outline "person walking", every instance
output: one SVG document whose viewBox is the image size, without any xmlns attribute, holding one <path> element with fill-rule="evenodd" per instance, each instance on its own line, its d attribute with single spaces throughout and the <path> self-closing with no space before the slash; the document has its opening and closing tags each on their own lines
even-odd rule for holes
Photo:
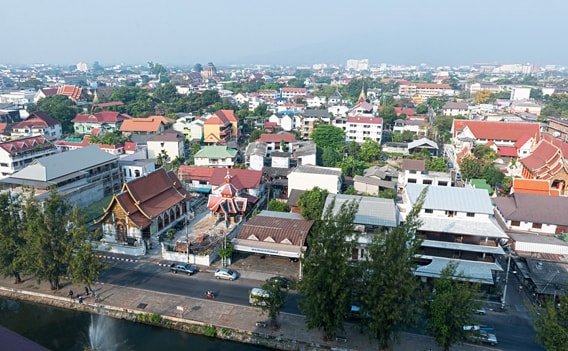
<svg viewBox="0 0 568 351">
<path fill-rule="evenodd" d="M 70 290 L 68 294 L 71 299 L 73 299 L 73 296 L 74 294 L 72 290 Z"/>
<path fill-rule="evenodd" d="M 85 296 L 89 296 L 90 295 L 89 290 L 89 289 L 86 285 L 85 288 Z"/>
</svg>

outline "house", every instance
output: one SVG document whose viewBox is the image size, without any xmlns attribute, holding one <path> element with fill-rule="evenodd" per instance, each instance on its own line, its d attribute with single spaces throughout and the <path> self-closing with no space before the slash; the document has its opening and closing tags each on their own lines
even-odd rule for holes
<svg viewBox="0 0 568 351">
<path fill-rule="evenodd" d="M 296 129 L 301 133 L 302 137 L 307 138 L 310 136 L 314 128 L 317 123 L 330 123 L 331 119 L 330 113 L 324 110 L 319 110 L 307 109 L 295 116 L 295 120 L 293 124 Z"/>
<path fill-rule="evenodd" d="M 300 165 L 291 172 L 288 176 L 288 197 L 293 189 L 302 190 L 310 190 L 316 187 L 327 190 L 330 194 L 338 194 L 341 189 L 341 169 L 337 168 L 313 166 L 314 165 Z"/>
<path fill-rule="evenodd" d="M 356 117 L 352 116 L 347 118 L 346 137 L 346 141 L 354 141 L 358 143 L 363 143 L 366 139 L 370 139 L 379 143 L 381 143 L 383 127 L 383 119 L 378 117 L 366 117 L 358 116 Z"/>
<path fill-rule="evenodd" d="M 123 133 L 123 135 L 140 134 L 159 134 L 163 132 L 168 124 L 172 122 L 171 120 L 162 116 L 151 116 L 144 118 L 134 118 L 125 120 L 120 127 L 119 131 Z"/>
<path fill-rule="evenodd" d="M 296 166 L 305 165 L 316 165 L 317 155 L 317 147 L 313 141 L 297 141 L 292 144 L 291 153 L 292 151 L 292 160 L 295 160 Z"/>
<path fill-rule="evenodd" d="M 122 123 L 131 117 L 113 111 L 103 111 L 92 114 L 77 114 L 73 120 L 71 120 L 76 134 L 90 134 L 93 129 L 101 129 L 107 131 L 118 131 Z"/>
<path fill-rule="evenodd" d="M 302 258 L 307 246 L 307 237 L 315 221 L 303 219 L 301 215 L 294 213 L 287 213 L 263 210 L 258 214 L 244 224 L 236 238 L 232 240 L 235 250 L 242 252 L 247 252 L 298 259 Z"/>
<path fill-rule="evenodd" d="M 265 165 L 265 159 L 268 155 L 267 148 L 267 144 L 263 142 L 250 142 L 247 146 L 245 153 L 245 163 L 249 169 L 257 170 L 261 171 Z"/>
<path fill-rule="evenodd" d="M 147 140 L 147 150 L 149 159 L 157 159 L 161 155 L 165 154 L 170 162 L 176 159 L 176 158 L 185 159 L 185 147 L 183 135 L 173 130 L 169 129 L 160 134 L 153 136 Z"/>
<path fill-rule="evenodd" d="M 358 193 L 371 195 L 378 196 L 381 191 L 388 190 L 396 190 L 396 182 L 383 180 L 383 179 L 365 176 L 354 175 L 356 176 L 353 178 L 354 184 L 354 188 Z"/>
<path fill-rule="evenodd" d="M 505 254 L 499 242 L 508 238 L 495 219 L 493 207 L 488 192 L 481 189 L 418 185 L 420 184 L 408 184 L 403 192 L 403 202 L 400 206 L 402 216 L 406 217 L 411 209 L 417 202 L 424 190 L 428 189 L 419 216 L 421 223 L 416 236 L 423 240 L 419 251 L 419 263 L 416 269 L 415 274 L 425 280 L 440 277 L 442 271 L 449 263 L 457 263 L 457 273 L 461 275 L 457 278 L 489 285 L 494 285 L 496 272 L 504 271 L 497 261 L 497 256 Z"/>
<path fill-rule="evenodd" d="M 93 203 L 113 194 L 120 189 L 122 178 L 118 162 L 118 157 L 105 152 L 94 146 L 90 146 L 80 149 L 51 155 L 36 159 L 28 165 L 2 181 L 10 185 L 13 191 L 28 192 L 32 188 L 37 199 L 41 201 L 49 196 L 50 189 L 54 189 L 73 206 L 86 207 Z"/>
<path fill-rule="evenodd" d="M 351 259 L 355 261 L 362 260 L 366 260 L 366 248 L 373 241 L 373 236 L 386 230 L 390 230 L 400 224 L 400 213 L 393 199 L 387 199 L 375 197 L 340 194 L 329 194 L 326 199 L 324 207 L 326 211 L 333 201 L 335 206 L 332 209 L 334 216 L 340 211 L 343 204 L 355 200 L 358 204 L 358 208 L 353 221 L 354 228 L 358 235 L 356 246 L 353 250 Z M 354 238 L 344 238 L 351 241 Z"/>
<path fill-rule="evenodd" d="M 547 180 L 551 182 L 551 188 L 557 189 L 561 195 L 568 195 L 568 168 L 563 151 L 568 149 L 568 144 L 557 142 L 551 139 L 542 139 L 537 145 L 530 155 L 519 160 L 522 165 L 522 177 L 528 179 L 532 179 Z"/>
<path fill-rule="evenodd" d="M 35 159 L 51 155 L 57 153 L 57 150 L 53 144 L 43 135 L 38 135 L 0 143 L 0 179 L 7 177 L 22 169 L 32 162 Z"/>
<path fill-rule="evenodd" d="M 552 117 L 548 117 L 548 123 L 545 128 L 546 132 L 552 136 L 564 142 L 568 142 L 568 119 L 556 118 Z"/>
<path fill-rule="evenodd" d="M 33 102 L 36 103 L 43 98 L 50 96 L 59 95 L 63 95 L 74 101 L 78 101 L 82 95 L 82 88 L 77 86 L 71 85 L 63 85 L 61 86 L 55 86 L 39 89 L 35 94 L 33 98 Z"/>
<path fill-rule="evenodd" d="M 185 116 L 177 119 L 173 125 L 172 124 L 172 129 L 184 134 L 187 140 L 201 140 L 203 137 L 203 128 L 205 120 L 199 117 L 189 116 Z"/>
<path fill-rule="evenodd" d="M 550 196 L 546 195 L 522 193 L 515 193 L 506 197 L 498 197 L 494 199 L 498 217 L 501 219 L 505 229 L 519 232 L 519 231 L 553 235 L 557 234 L 568 233 L 568 216 L 565 215 L 568 208 L 568 197 Z"/>
<path fill-rule="evenodd" d="M 511 103 L 509 110 L 510 113 L 519 114 L 523 113 L 527 113 L 532 114 L 539 117 L 542 109 L 542 106 L 530 100 L 516 100 Z"/>
<path fill-rule="evenodd" d="M 420 138 L 422 139 L 412 141 L 408 143 L 407 148 L 409 154 L 418 153 L 423 151 L 427 151 L 431 155 L 436 157 L 439 153 L 439 148 L 437 143 L 429 139 L 425 138 Z"/>
<path fill-rule="evenodd" d="M 280 89 L 280 92 L 281 98 L 290 100 L 291 99 L 299 97 L 303 97 L 307 95 L 307 90 L 308 89 L 304 88 L 284 87 Z"/>
<path fill-rule="evenodd" d="M 468 103 L 466 102 L 455 102 L 447 101 L 442 107 L 442 115 L 451 116 L 467 116 L 469 111 L 468 108 Z"/>
<path fill-rule="evenodd" d="M 31 113 L 26 119 L 11 126 L 11 136 L 14 138 L 22 138 L 32 136 L 43 135 L 49 140 L 59 139 L 62 134 L 62 127 L 60 122 L 41 111 L 37 111 Z"/>
<path fill-rule="evenodd" d="M 186 185 L 187 191 L 198 193 L 218 193 L 221 186 L 225 184 L 225 177 L 228 173 L 231 177 L 231 184 L 242 194 L 247 194 L 254 197 L 259 198 L 264 195 L 265 189 L 262 171 L 237 169 L 235 168 L 212 168 L 195 166 L 181 165 L 178 170 L 179 177 Z"/>
<path fill-rule="evenodd" d="M 453 96 L 456 92 L 447 84 L 425 83 L 414 83 L 405 81 L 399 84 L 399 95 L 406 97 L 412 97 L 416 102 L 420 103 L 426 100 L 430 97 L 445 96 Z"/>
<path fill-rule="evenodd" d="M 138 178 L 143 177 L 148 175 L 156 170 L 154 161 L 147 159 L 125 160 L 120 159 L 119 163 L 122 173 L 124 182 L 130 182 L 130 181 Z"/>
<path fill-rule="evenodd" d="M 434 185 L 444 187 L 452 187 L 452 181 L 450 173 L 440 172 L 433 172 L 426 170 L 425 160 L 420 160 L 404 159 L 402 163 L 402 169 L 405 173 L 398 178 L 398 182 L 399 188 L 405 188 L 409 184 Z"/>
<path fill-rule="evenodd" d="M 187 216 L 188 210 L 189 193 L 184 189 L 182 184 L 173 172 L 167 172 L 161 168 L 149 174 L 124 184 L 120 193 L 114 195 L 110 203 L 97 223 L 102 225 L 103 241 L 108 244 L 128 245 L 142 248 L 142 254 L 145 253 L 145 248 L 149 246 L 151 241 L 157 241 L 159 236 L 180 221 L 184 220 Z"/>
<path fill-rule="evenodd" d="M 326 97 L 324 96 L 310 96 L 305 98 L 307 106 L 307 107 L 312 108 L 317 108 L 325 105 L 326 103 Z"/>
<path fill-rule="evenodd" d="M 540 127 L 538 123 L 516 122 L 504 122 L 482 121 L 454 119 L 452 123 L 452 135 L 455 143 L 460 139 L 469 139 L 473 140 L 475 145 L 480 144 L 486 144 L 492 142 L 498 146 L 514 146 L 520 140 L 529 140 L 526 138 L 533 138 L 537 141 L 540 140 Z"/>
<path fill-rule="evenodd" d="M 427 131 L 429 125 L 427 121 L 423 119 L 398 119 L 394 121 L 393 129 L 393 133 L 402 133 L 406 131 L 412 133 L 416 135 L 425 135 Z"/>
<path fill-rule="evenodd" d="M 207 143 L 225 143 L 232 139 L 238 139 L 238 120 L 233 110 L 219 110 L 205 120 L 203 128 L 204 141 Z"/>
<path fill-rule="evenodd" d="M 291 150 L 292 146 L 296 139 L 295 135 L 291 133 L 285 132 L 278 133 L 272 134 L 265 133 L 261 134 L 260 138 L 255 141 L 259 142 L 266 143 L 267 147 L 267 152 L 269 155 L 274 151 L 283 151 L 285 152 Z"/>
<path fill-rule="evenodd" d="M 367 101 L 365 92 L 363 87 L 358 98 L 354 107 L 349 110 L 347 114 L 349 116 L 354 116 L 373 117 L 375 110 L 374 106 Z"/>
<path fill-rule="evenodd" d="M 218 167 L 222 168 L 231 167 L 235 165 L 238 155 L 238 150 L 236 149 L 230 148 L 225 145 L 218 145 L 214 146 L 204 146 L 193 156 L 195 165 L 197 166 Z"/>
</svg>

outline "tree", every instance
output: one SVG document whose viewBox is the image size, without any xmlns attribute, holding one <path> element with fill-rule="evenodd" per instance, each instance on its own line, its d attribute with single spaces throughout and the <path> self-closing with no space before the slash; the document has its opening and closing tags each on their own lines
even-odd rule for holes
<svg viewBox="0 0 568 351">
<path fill-rule="evenodd" d="M 427 328 L 429 332 L 435 339 L 439 346 L 448 351 L 452 345 L 466 340 L 467 334 L 472 331 L 464 331 L 463 325 L 474 325 L 473 311 L 479 306 L 475 299 L 479 290 L 477 285 L 464 281 L 460 281 L 460 276 L 455 263 L 450 263 L 442 270 L 441 275 L 434 283 L 434 287 L 431 298 L 427 308 Z"/>
<path fill-rule="evenodd" d="M 21 209 L 21 204 L 19 199 L 14 199 L 9 192 L 4 192 L 0 194 L 0 272 L 5 276 L 13 276 L 15 280 L 15 285 L 22 282 L 20 274 L 23 270 L 24 260 L 21 258 L 25 249 L 25 242 L 20 233 L 21 221 L 20 215 Z"/>
<path fill-rule="evenodd" d="M 300 195 L 298 202 L 298 206 L 301 210 L 301 214 L 305 219 L 310 220 L 320 220 L 322 216 L 324 205 L 325 207 L 325 202 L 328 195 L 328 191 L 317 187 L 313 188 L 313 189 L 306 191 Z"/>
<path fill-rule="evenodd" d="M 342 174 L 346 176 L 352 177 L 356 175 L 363 175 L 364 170 L 368 167 L 368 163 L 365 162 L 357 158 L 351 156 L 347 156 L 341 161 L 337 165 L 342 169 Z"/>
<path fill-rule="evenodd" d="M 488 164 L 483 171 L 483 175 L 482 176 L 487 182 L 489 184 L 493 187 L 497 186 L 502 184 L 505 177 L 505 175 L 499 170 L 494 166 L 492 164 Z"/>
<path fill-rule="evenodd" d="M 424 104 L 421 104 L 416 107 L 416 114 L 427 114 L 428 112 L 428 106 Z"/>
<path fill-rule="evenodd" d="M 167 83 L 155 89 L 154 94 L 153 92 L 153 97 L 163 103 L 175 103 L 175 101 L 178 97 L 177 91 L 175 85 L 171 83 Z"/>
<path fill-rule="evenodd" d="M 268 111 L 268 106 L 264 103 L 260 103 L 253 111 L 253 115 L 255 116 L 266 117 L 270 116 L 270 111 Z"/>
<path fill-rule="evenodd" d="M 19 87 L 25 89 L 32 89 L 36 90 L 44 86 L 43 82 L 38 79 L 34 78 L 31 78 L 19 84 Z"/>
<path fill-rule="evenodd" d="M 395 110 L 393 106 L 384 106 L 384 108 L 380 111 L 379 115 L 383 120 L 385 125 L 387 126 L 391 126 L 393 125 L 395 120 L 398 118 Z"/>
<path fill-rule="evenodd" d="M 303 262 L 303 278 L 300 284 L 300 291 L 304 294 L 299 306 L 306 317 L 306 324 L 309 329 L 317 328 L 322 330 L 326 339 L 330 339 L 336 331 L 342 328 L 345 315 L 349 308 L 354 275 L 348 261 L 357 239 L 354 229 L 353 219 L 358 209 L 358 202 L 352 201 L 343 203 L 339 210 L 334 213 L 335 200 L 325 210 L 324 218 L 316 223 L 308 239 L 309 250 Z"/>
<path fill-rule="evenodd" d="M 326 147 L 330 147 L 336 150 L 341 150 L 345 143 L 345 133 L 342 128 L 337 127 L 327 124 L 318 124 L 313 130 L 311 136 L 312 139 L 317 146 L 323 150 Z"/>
<path fill-rule="evenodd" d="M 535 324 L 535 328 L 537 333 L 537 340 L 549 351 L 565 351 L 568 344 L 568 296 L 561 296 L 559 305 L 555 306 L 555 302 L 549 299 L 546 300 L 544 310 Z"/>
<path fill-rule="evenodd" d="M 159 166 L 165 166 L 170 160 L 170 158 L 165 149 L 162 149 L 161 151 L 156 158 L 156 164 Z"/>
<path fill-rule="evenodd" d="M 404 223 L 389 231 L 374 234 L 371 244 L 367 248 L 367 259 L 364 263 L 362 274 L 365 290 L 361 297 L 361 306 L 362 326 L 369 336 L 378 340 L 381 349 L 386 349 L 392 340 L 396 339 L 398 331 L 416 321 L 419 310 L 419 300 L 420 282 L 413 272 L 416 266 L 415 258 L 420 246 L 420 241 L 415 234 L 421 223 L 419 216 L 426 195 L 427 187 L 419 197 L 415 205 L 409 212 Z"/>
<path fill-rule="evenodd" d="M 447 170 L 447 159 L 442 157 L 431 157 L 433 158 L 428 158 L 425 163 L 426 168 L 428 171 L 439 172 L 446 172 Z"/>
<path fill-rule="evenodd" d="M 263 132 L 263 130 L 259 129 L 253 129 L 250 135 L 250 141 L 254 141 L 258 140 Z"/>
<path fill-rule="evenodd" d="M 483 163 L 474 157 L 469 156 L 462 159 L 459 165 L 460 166 L 460 170 L 462 177 L 466 180 L 481 178 L 484 167 Z"/>
<path fill-rule="evenodd" d="M 531 99 L 540 100 L 538 101 L 543 100 L 543 94 L 542 89 L 538 88 L 531 88 L 530 95 L 530 97 Z"/>
<path fill-rule="evenodd" d="M 393 133 L 392 136 L 392 141 L 395 142 L 408 142 L 413 140 L 416 138 L 416 134 L 408 130 L 404 130 L 402 133 L 398 132 Z"/>
<path fill-rule="evenodd" d="M 491 92 L 488 90 L 481 90 L 474 94 L 474 96 L 473 103 L 477 105 L 478 104 L 483 104 L 488 102 L 491 96 Z"/>
<path fill-rule="evenodd" d="M 261 288 L 269 293 L 266 295 L 258 296 L 259 304 L 263 311 L 267 313 L 270 319 L 270 325 L 272 329 L 278 329 L 279 326 L 277 321 L 277 317 L 279 316 L 280 312 L 286 301 L 287 295 L 287 291 L 281 288 L 281 285 L 275 281 L 268 280 L 262 284 Z"/>
<path fill-rule="evenodd" d="M 331 147 L 325 147 L 321 153 L 321 164 L 325 167 L 335 167 L 337 163 L 341 161 L 341 156 L 337 150 Z"/>
<path fill-rule="evenodd" d="M 378 160 L 381 154 L 381 148 L 378 142 L 370 139 L 366 139 L 361 145 L 360 150 L 358 154 L 358 158 L 366 162 L 372 162 Z"/>
<path fill-rule="evenodd" d="M 278 200 L 279 199 L 271 199 L 268 204 L 268 205 L 267 209 L 270 211 L 285 212 L 289 212 L 290 210 L 286 203 Z"/>
<path fill-rule="evenodd" d="M 38 101 L 36 107 L 37 111 L 41 111 L 46 113 L 53 118 L 57 120 L 61 123 L 63 132 L 66 133 L 73 133 L 73 125 L 70 121 L 77 115 L 78 110 L 74 102 L 64 95 L 52 95 L 44 98 Z"/>
<path fill-rule="evenodd" d="M 196 63 L 193 67 L 193 71 L 195 72 L 199 72 L 203 71 L 203 67 L 202 64 L 198 63 Z"/>
</svg>

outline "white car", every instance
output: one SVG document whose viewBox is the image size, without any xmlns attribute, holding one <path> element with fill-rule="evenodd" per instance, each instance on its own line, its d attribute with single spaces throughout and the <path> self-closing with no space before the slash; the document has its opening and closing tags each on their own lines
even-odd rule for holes
<svg viewBox="0 0 568 351">
<path fill-rule="evenodd" d="M 227 279 L 232 281 L 238 278 L 238 274 L 237 272 L 227 268 L 220 268 L 215 271 L 214 275 L 216 279 Z"/>
</svg>

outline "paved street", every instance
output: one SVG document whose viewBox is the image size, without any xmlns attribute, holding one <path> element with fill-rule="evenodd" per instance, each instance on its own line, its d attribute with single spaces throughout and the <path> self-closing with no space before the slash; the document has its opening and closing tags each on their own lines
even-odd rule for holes
<svg viewBox="0 0 568 351">
<path fill-rule="evenodd" d="M 258 280 L 240 278 L 233 282 L 215 280 L 212 271 L 202 271 L 192 276 L 170 273 L 168 267 L 159 265 L 155 262 L 141 260 L 136 262 L 111 261 L 112 267 L 102 275 L 101 282 L 120 286 L 136 288 L 196 298 L 203 298 L 206 291 L 211 290 L 215 291 L 217 295 L 216 301 L 247 306 L 249 289 L 260 286 L 263 282 Z M 491 311 L 490 308 L 497 309 L 498 304 L 486 304 L 487 315 L 478 317 L 480 323 L 494 328 L 499 342 L 499 348 L 505 350 L 517 350 L 521 351 L 543 350 L 535 340 L 535 333 L 515 284 L 516 279 L 511 278 L 509 282 L 510 286 L 507 299 L 511 304 L 510 309 L 504 312 Z M 300 314 L 298 306 L 298 293 L 292 292 L 282 312 L 294 314 Z"/>
</svg>

